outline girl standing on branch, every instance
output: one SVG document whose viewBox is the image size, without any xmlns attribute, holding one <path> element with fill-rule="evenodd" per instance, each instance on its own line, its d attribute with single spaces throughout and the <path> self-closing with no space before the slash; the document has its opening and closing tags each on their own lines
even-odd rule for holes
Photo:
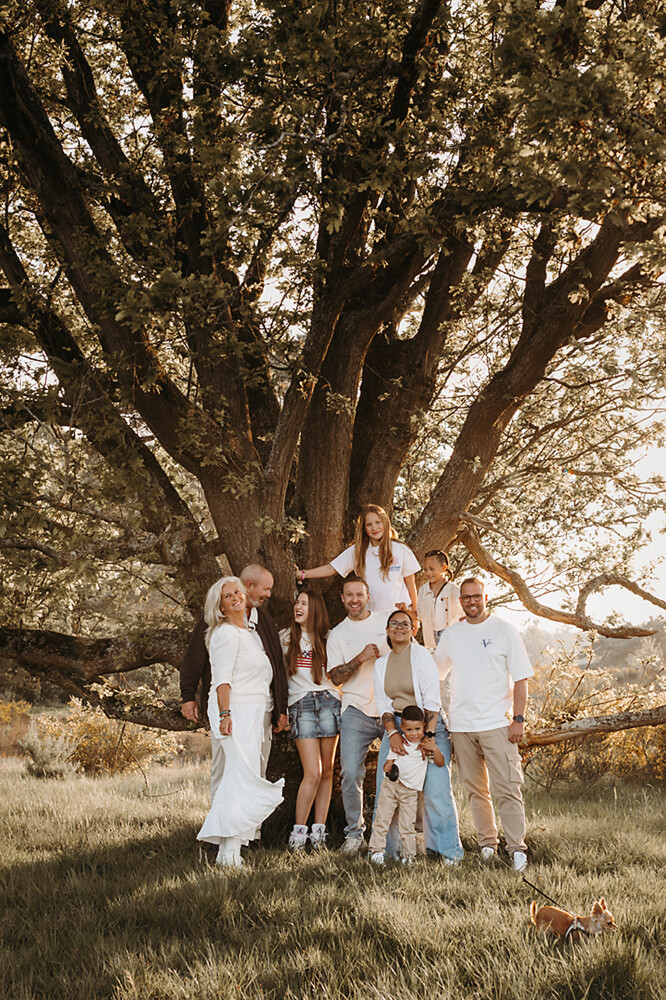
<svg viewBox="0 0 666 1000">
<path fill-rule="evenodd" d="M 366 582 L 370 591 L 370 611 L 391 612 L 400 604 L 409 604 L 415 612 L 417 600 L 415 576 L 421 566 L 409 547 L 399 541 L 385 510 L 377 504 L 368 504 L 358 517 L 354 544 L 350 546 L 328 564 L 306 570 L 296 569 L 297 582 L 301 583 L 308 579 L 324 578 L 338 574 L 344 578 L 353 571 Z"/>
<path fill-rule="evenodd" d="M 459 588 L 452 581 L 452 576 L 447 555 L 442 550 L 431 550 L 426 553 L 423 565 L 426 581 L 418 590 L 417 599 L 417 612 L 421 622 L 425 647 L 432 652 L 436 647 L 440 637 L 445 628 L 464 617 L 459 597 Z"/>
</svg>

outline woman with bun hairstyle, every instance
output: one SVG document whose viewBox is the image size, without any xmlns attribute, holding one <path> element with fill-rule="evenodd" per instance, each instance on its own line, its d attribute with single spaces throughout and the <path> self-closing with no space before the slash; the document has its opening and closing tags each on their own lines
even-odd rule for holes
<svg viewBox="0 0 666 1000">
<path fill-rule="evenodd" d="M 210 809 L 197 838 L 218 845 L 217 864 L 236 867 L 242 865 L 241 846 L 256 838 L 261 824 L 282 801 L 283 778 L 273 784 L 261 776 L 261 754 L 266 714 L 272 703 L 270 688 L 273 668 L 263 648 L 251 635 L 246 616 L 246 590 L 240 579 L 231 576 L 221 578 L 208 591 L 204 607 L 204 616 L 207 626 L 205 638 L 211 665 L 211 684 L 208 705 L 212 741 L 221 741 L 225 768 Z"/>
<path fill-rule="evenodd" d="M 437 549 L 428 551 L 425 555 L 423 565 L 426 581 L 418 590 L 417 599 L 417 611 L 422 627 L 424 645 L 432 652 L 436 647 L 440 637 L 445 628 L 464 617 L 459 597 L 459 588 L 452 581 L 452 575 L 447 554 Z"/>
<path fill-rule="evenodd" d="M 294 605 L 292 625 L 280 632 L 288 678 L 288 706 L 290 727 L 303 768 L 303 777 L 297 793 L 294 826 L 289 837 L 289 847 L 293 850 L 304 849 L 309 841 L 313 847 L 324 847 L 326 836 L 325 827 L 331 798 L 333 778 L 333 760 L 337 746 L 340 723 L 340 695 L 326 675 L 326 640 L 329 630 L 329 621 L 325 602 L 319 593 L 309 589 L 300 592 Z M 314 803 L 314 820 L 310 834 L 306 825 Z"/>
<path fill-rule="evenodd" d="M 380 505 L 368 504 L 361 512 L 357 520 L 354 543 L 329 563 L 307 570 L 296 569 L 297 582 L 302 584 L 305 580 L 328 577 L 337 574 L 344 578 L 352 571 L 366 582 L 369 590 L 371 611 L 390 612 L 401 604 L 410 606 L 416 611 L 417 596 L 415 578 L 420 566 L 414 554 L 408 546 L 398 540 L 387 513 Z"/>
</svg>

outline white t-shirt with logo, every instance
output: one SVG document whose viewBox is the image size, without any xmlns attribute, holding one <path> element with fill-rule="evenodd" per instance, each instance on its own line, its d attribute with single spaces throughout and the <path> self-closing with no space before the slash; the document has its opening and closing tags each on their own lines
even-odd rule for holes
<svg viewBox="0 0 666 1000">
<path fill-rule="evenodd" d="M 392 559 L 386 578 L 382 575 L 379 553 L 379 546 L 368 545 L 365 561 L 365 578 L 369 590 L 371 611 L 392 612 L 398 603 L 411 604 L 411 600 L 403 579 L 420 571 L 420 565 L 416 557 L 409 547 L 403 543 L 391 540 Z M 330 563 L 343 578 L 354 570 L 355 548 L 352 544 Z"/>
<path fill-rule="evenodd" d="M 449 731 L 454 732 L 480 732 L 508 726 L 513 713 L 513 683 L 534 675 L 522 638 L 514 626 L 491 614 L 484 622 L 473 624 L 463 620 L 446 628 L 433 655 L 443 680 L 450 671 Z"/>
<path fill-rule="evenodd" d="M 328 673 L 336 667 L 349 662 L 370 643 L 378 645 L 380 657 L 390 651 L 386 639 L 386 625 L 387 613 L 372 612 L 366 619 L 355 621 L 347 617 L 329 633 L 327 641 L 327 669 Z M 345 712 L 346 707 L 353 706 L 369 717 L 378 718 L 378 712 L 374 696 L 373 678 L 376 659 L 369 659 L 363 663 L 356 673 L 340 687 L 342 698 L 341 712 Z"/>
</svg>

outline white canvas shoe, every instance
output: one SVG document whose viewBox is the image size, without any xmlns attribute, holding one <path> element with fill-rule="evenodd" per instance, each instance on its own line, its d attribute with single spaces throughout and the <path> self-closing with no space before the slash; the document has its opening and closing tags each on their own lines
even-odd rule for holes
<svg viewBox="0 0 666 1000">
<path fill-rule="evenodd" d="M 376 851 L 370 854 L 370 861 L 374 864 L 382 867 L 385 863 L 385 857 L 384 852 L 380 851 Z"/>
<path fill-rule="evenodd" d="M 481 848 L 481 853 L 482 859 L 486 862 L 497 858 L 497 850 L 489 846 L 485 846 Z"/>
<path fill-rule="evenodd" d="M 352 855 L 358 853 L 365 845 L 364 839 L 361 837 L 347 837 L 340 848 L 340 853 L 348 855 Z"/>
<path fill-rule="evenodd" d="M 513 870 L 520 872 L 524 871 L 528 864 L 527 854 L 525 852 L 517 851 L 513 855 L 513 863 L 512 861 Z"/>
</svg>

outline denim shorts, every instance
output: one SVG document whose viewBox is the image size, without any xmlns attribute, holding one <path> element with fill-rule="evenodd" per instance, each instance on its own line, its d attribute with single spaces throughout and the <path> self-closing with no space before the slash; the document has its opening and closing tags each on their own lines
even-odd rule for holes
<svg viewBox="0 0 666 1000">
<path fill-rule="evenodd" d="M 326 691 L 314 691 L 306 694 L 289 708 L 289 719 L 292 736 L 295 740 L 317 738 L 329 738 L 338 735 L 340 727 L 340 700 Z"/>
</svg>

